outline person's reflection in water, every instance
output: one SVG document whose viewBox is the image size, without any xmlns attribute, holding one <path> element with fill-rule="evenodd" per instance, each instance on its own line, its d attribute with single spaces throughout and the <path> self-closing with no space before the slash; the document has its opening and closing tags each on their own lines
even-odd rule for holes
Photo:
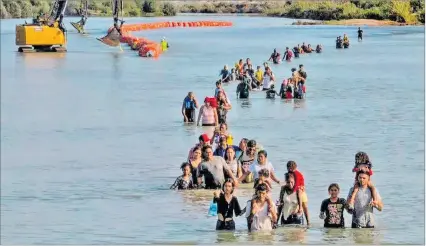
<svg viewBox="0 0 426 246">
<path fill-rule="evenodd" d="M 258 231 L 250 233 L 249 233 L 248 237 L 248 241 L 253 242 L 261 243 L 263 245 L 269 244 L 273 244 L 276 241 L 274 237 L 275 237 L 274 232 L 272 231 Z"/>
<path fill-rule="evenodd" d="M 293 109 L 296 110 L 300 108 L 305 108 L 305 99 L 294 99 L 294 102 Z"/>
<path fill-rule="evenodd" d="M 233 231 L 217 231 L 217 236 L 216 243 L 219 244 L 225 244 L 234 243 L 238 242 L 238 238 L 237 237 L 234 233 Z"/>
<path fill-rule="evenodd" d="M 346 230 L 342 228 L 323 228 L 322 231 L 323 236 L 323 240 L 322 241 L 327 244 L 332 244 L 342 242 L 342 241 L 347 242 L 347 238 L 349 237 L 349 230 Z"/>
<path fill-rule="evenodd" d="M 355 244 L 380 244 L 380 240 L 379 239 L 380 235 L 378 230 L 367 228 L 365 229 L 357 229 L 349 230 L 352 232 L 353 240 Z"/>
<path fill-rule="evenodd" d="M 249 99 L 238 99 L 238 101 L 240 101 L 241 108 L 251 108 L 251 104 Z"/>
<path fill-rule="evenodd" d="M 292 244 L 295 243 L 305 243 L 305 236 L 307 229 L 305 228 L 285 228 L 285 231 L 281 234 L 283 235 L 281 240 L 280 241 Z"/>
<path fill-rule="evenodd" d="M 115 80 L 119 80 L 121 78 L 121 74 L 120 65 L 121 54 L 117 53 L 111 53 L 113 57 L 113 65 L 112 76 Z"/>
</svg>

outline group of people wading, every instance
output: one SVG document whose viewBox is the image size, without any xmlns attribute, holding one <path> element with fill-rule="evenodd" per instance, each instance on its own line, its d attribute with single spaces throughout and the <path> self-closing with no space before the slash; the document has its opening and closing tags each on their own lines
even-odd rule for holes
<svg viewBox="0 0 426 246">
<path fill-rule="evenodd" d="M 226 117 L 228 111 L 232 109 L 231 103 L 222 86 L 222 81 L 227 82 L 237 79 L 246 84 L 254 82 L 255 86 L 260 86 L 259 82 L 263 80 L 263 90 L 270 91 L 272 87 L 265 86 L 265 75 L 270 80 L 274 81 L 274 76 L 270 67 L 265 63 L 265 74 L 258 65 L 256 73 L 253 71 L 251 62 L 248 57 L 245 63 L 240 60 L 236 66 L 235 71 L 228 72 L 227 65 L 221 73 L 222 79 L 216 83 L 215 96 L 204 98 L 204 104 L 200 106 L 193 92 L 189 92 L 182 105 L 182 113 L 185 123 L 194 123 L 198 126 L 211 127 L 213 134 L 205 133 L 199 136 L 198 143 L 190 149 L 187 159 L 181 166 L 182 175 L 178 177 L 170 188 L 179 190 L 198 189 L 213 189 L 213 202 L 217 204 L 217 230 L 235 230 L 235 224 L 234 217 L 243 216 L 247 219 L 247 227 L 249 231 L 270 231 L 281 225 L 305 225 L 310 226 L 310 216 L 308 210 L 308 199 L 304 176 L 299 170 L 298 165 L 294 160 L 289 160 L 286 164 L 287 171 L 282 181 L 268 158 L 268 152 L 254 139 L 241 138 L 238 145 L 234 145 L 234 139 L 228 129 Z M 324 227 L 331 228 L 345 228 L 344 214 L 345 210 L 352 215 L 351 228 L 373 228 L 375 224 L 373 209 L 382 210 L 383 204 L 378 190 L 371 181 L 372 172 L 372 163 L 367 153 L 358 151 L 355 155 L 355 161 L 352 172 L 356 173 L 354 183 L 345 199 L 340 196 L 340 186 L 336 183 L 331 183 L 328 187 L 329 197 L 323 200 L 319 206 L 319 217 L 324 220 Z M 241 183 L 253 183 L 254 193 L 243 208 L 234 192 Z M 306 81 L 306 73 L 301 64 L 298 71 L 292 68 L 293 76 L 287 80 L 293 80 L 295 76 L 300 76 Z M 273 182 L 281 186 L 278 199 L 274 202 L 272 196 Z M 195 112 L 199 107 L 199 113 L 196 120 Z M 236 92 L 240 93 L 241 87 Z M 227 80 L 231 76 L 237 76 Z"/>
</svg>

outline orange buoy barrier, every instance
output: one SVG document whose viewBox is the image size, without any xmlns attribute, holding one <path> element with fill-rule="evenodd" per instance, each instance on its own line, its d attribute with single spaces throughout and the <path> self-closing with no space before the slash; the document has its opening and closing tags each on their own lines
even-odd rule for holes
<svg viewBox="0 0 426 246">
<path fill-rule="evenodd" d="M 158 22 L 154 23 L 132 24 L 124 24 L 121 28 L 121 34 L 120 43 L 126 43 L 130 46 L 132 50 L 137 50 L 140 57 L 159 57 L 162 52 L 161 45 L 158 43 L 144 38 L 132 36 L 132 32 L 145 30 L 165 28 L 176 27 L 228 27 L 232 26 L 232 22 L 218 21 L 198 21 L 194 22 Z M 114 27 L 109 27 L 108 34 L 113 28 Z"/>
</svg>

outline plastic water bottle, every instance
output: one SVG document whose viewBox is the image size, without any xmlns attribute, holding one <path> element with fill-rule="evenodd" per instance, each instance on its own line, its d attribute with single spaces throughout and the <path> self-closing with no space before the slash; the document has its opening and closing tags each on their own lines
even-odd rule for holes
<svg viewBox="0 0 426 246">
<path fill-rule="evenodd" d="M 212 202 L 211 201 L 210 206 L 208 213 L 209 216 L 217 216 L 217 210 L 218 208 L 217 203 Z"/>
</svg>

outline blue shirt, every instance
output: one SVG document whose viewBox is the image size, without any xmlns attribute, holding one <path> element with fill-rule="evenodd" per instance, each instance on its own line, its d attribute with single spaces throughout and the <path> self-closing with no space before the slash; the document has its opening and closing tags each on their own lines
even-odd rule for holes
<svg viewBox="0 0 426 246">
<path fill-rule="evenodd" d="M 226 148 L 222 148 L 220 145 L 214 152 L 213 155 L 216 156 L 222 156 L 220 157 L 225 158 L 226 150 Z M 241 150 L 238 146 L 232 145 L 231 147 L 233 148 L 235 152 L 241 151 Z"/>
<path fill-rule="evenodd" d="M 187 96 L 188 97 L 185 97 L 184 101 L 185 109 L 195 109 L 195 102 L 192 100 Z"/>
<path fill-rule="evenodd" d="M 223 80 L 224 78 L 225 80 L 226 76 L 227 78 L 230 73 L 230 71 L 228 70 L 223 69 L 223 71 L 222 69 L 220 74 L 222 77 Z"/>
</svg>

